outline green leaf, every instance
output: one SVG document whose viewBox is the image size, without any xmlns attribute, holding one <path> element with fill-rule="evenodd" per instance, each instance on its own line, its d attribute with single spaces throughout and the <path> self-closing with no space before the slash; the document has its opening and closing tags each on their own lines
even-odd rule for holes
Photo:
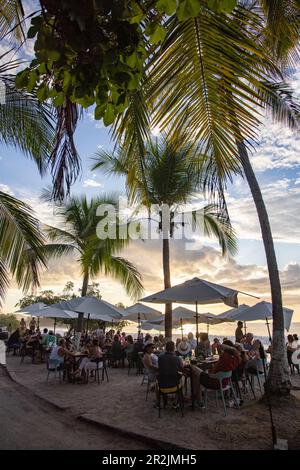
<svg viewBox="0 0 300 470">
<path fill-rule="evenodd" d="M 138 61 L 138 57 L 136 52 L 135 52 L 130 55 L 131 56 L 126 57 L 125 63 L 130 67 L 134 69 Z"/>
<path fill-rule="evenodd" d="M 112 104 L 108 104 L 106 108 L 106 110 L 103 117 L 103 121 L 105 126 L 108 126 L 114 122 L 115 118 L 115 112 L 114 108 Z"/>
<path fill-rule="evenodd" d="M 29 75 L 29 69 L 25 69 L 17 74 L 15 82 L 17 88 L 19 89 L 26 88 L 28 83 Z"/>
<path fill-rule="evenodd" d="M 209 8 L 218 12 L 230 13 L 236 6 L 237 4 L 237 0 L 208 0 L 208 6 Z"/>
<path fill-rule="evenodd" d="M 53 98 L 53 103 L 55 107 L 58 107 L 63 105 L 65 98 L 65 96 L 63 92 L 58 92 L 54 99 Z"/>
<path fill-rule="evenodd" d="M 27 90 L 31 93 L 36 85 L 37 81 L 39 78 L 39 74 L 34 70 L 31 72 L 30 72 L 27 85 Z"/>
<path fill-rule="evenodd" d="M 98 104 L 95 108 L 94 114 L 95 120 L 99 120 L 103 118 L 104 113 L 106 109 L 106 103 L 102 104 Z"/>
<path fill-rule="evenodd" d="M 199 13 L 201 9 L 201 1 L 199 0 L 181 0 L 176 13 L 179 20 L 180 21 L 184 21 L 192 17 L 196 17 Z"/>
<path fill-rule="evenodd" d="M 163 26 L 159 25 L 158 24 L 154 31 L 151 35 L 149 41 L 150 43 L 154 45 L 161 41 L 163 41 L 166 35 L 166 31 Z"/>
<path fill-rule="evenodd" d="M 176 11 L 177 5 L 177 0 L 158 0 L 157 4 L 157 8 L 160 13 L 165 13 L 169 16 L 170 16 Z"/>
<path fill-rule="evenodd" d="M 38 28 L 35 26 L 31 26 L 28 31 L 27 34 L 27 38 L 31 39 L 35 37 L 38 31 Z"/>
<path fill-rule="evenodd" d="M 51 61 L 55 61 L 59 60 L 61 56 L 60 52 L 59 52 L 55 50 L 48 50 L 47 53 L 48 57 Z"/>
<path fill-rule="evenodd" d="M 36 92 L 36 95 L 39 101 L 45 101 L 48 97 L 48 93 L 49 91 L 46 85 L 44 84 L 42 84 Z"/>
</svg>

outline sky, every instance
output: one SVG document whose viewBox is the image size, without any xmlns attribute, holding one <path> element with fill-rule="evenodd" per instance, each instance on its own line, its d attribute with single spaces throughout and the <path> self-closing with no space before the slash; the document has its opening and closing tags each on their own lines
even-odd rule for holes
<svg viewBox="0 0 300 470">
<path fill-rule="evenodd" d="M 284 305 L 295 310 L 293 321 L 300 321 L 300 136 L 294 134 L 285 127 L 273 123 L 270 117 L 266 116 L 260 132 L 260 140 L 255 152 L 251 156 L 251 161 L 262 190 L 272 227 L 282 286 Z M 238 236 L 238 254 L 232 258 L 222 258 L 218 245 L 210 240 L 200 238 L 192 250 L 186 250 L 185 240 L 171 240 L 171 276 L 173 285 L 196 276 L 257 296 L 262 300 L 270 300 L 270 290 L 265 256 L 256 212 L 246 181 L 239 177 L 235 177 L 232 183 L 228 185 L 226 195 L 231 220 Z M 41 178 L 33 161 L 25 157 L 20 150 L 0 145 L 0 190 L 7 192 L 31 205 L 36 215 L 42 222 L 54 225 L 59 224 L 52 207 L 40 201 L 41 192 L 51 181 L 49 176 Z M 89 197 L 113 191 L 117 191 L 124 195 L 125 188 L 123 179 L 109 178 L 99 171 L 91 173 L 91 157 L 100 149 L 110 150 L 112 145 L 108 129 L 104 128 L 103 124 L 94 120 L 92 111 L 88 110 L 79 124 L 75 136 L 76 145 L 82 160 L 82 174 L 72 188 L 72 194 L 85 194 Z M 162 240 L 135 241 L 121 253 L 137 266 L 143 277 L 144 295 L 163 289 L 162 264 Z M 60 293 L 67 281 L 73 281 L 77 290 L 81 285 L 81 278 L 79 266 L 75 259 L 68 257 L 57 262 L 51 261 L 47 271 L 43 272 L 41 280 L 42 290 L 50 289 Z M 95 280 L 99 285 L 103 298 L 113 303 L 122 302 L 127 306 L 133 303 L 119 283 L 100 274 Z M 15 306 L 22 294 L 12 282 L 3 307 L 4 312 L 15 311 Z M 296 94 L 300 94 L 300 67 L 291 75 L 291 82 Z M 201 311 L 221 312 L 227 309 L 223 304 L 212 306 L 203 306 Z M 252 305 L 258 300 L 239 294 L 239 302 Z M 27 59 L 32 52 L 32 46 L 28 44 L 24 53 Z"/>
</svg>

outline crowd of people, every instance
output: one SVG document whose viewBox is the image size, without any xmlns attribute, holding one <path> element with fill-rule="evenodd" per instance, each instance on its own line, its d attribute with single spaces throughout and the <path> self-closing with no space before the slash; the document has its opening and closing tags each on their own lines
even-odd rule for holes
<svg viewBox="0 0 300 470">
<path fill-rule="evenodd" d="M 90 362 L 95 362 L 105 355 L 109 360 L 112 367 L 124 367 L 126 363 L 132 363 L 137 365 L 142 357 L 142 365 L 146 368 L 150 382 L 154 383 L 159 376 L 163 384 L 173 383 L 175 369 L 181 370 L 183 366 L 183 360 L 193 359 L 204 360 L 212 355 L 216 356 L 213 367 L 207 372 L 191 362 L 191 370 L 197 401 L 201 403 L 201 385 L 214 387 L 217 383 L 213 375 L 220 371 L 234 371 L 245 386 L 244 376 L 246 371 L 261 374 L 265 372 L 267 356 L 266 352 L 272 354 L 272 345 L 265 351 L 261 341 L 252 334 L 243 332 L 243 323 L 239 321 L 235 333 L 235 343 L 226 338 L 214 338 L 211 343 L 207 333 L 200 333 L 196 339 L 191 331 L 188 335 L 177 339 L 176 344 L 166 338 L 161 334 L 153 337 L 148 333 L 144 336 L 141 332 L 136 338 L 123 332 L 111 329 L 106 332 L 101 328 L 88 332 L 84 331 L 76 345 L 70 329 L 65 337 L 58 340 L 59 335 L 55 335 L 53 331 L 46 328 L 41 332 L 35 319 L 31 319 L 27 327 L 26 321 L 22 318 L 19 326 L 15 331 L 11 332 L 7 344 L 8 348 L 13 350 L 30 348 L 40 353 L 42 358 L 46 351 L 50 359 L 69 363 L 76 350 L 86 354 L 79 362 L 77 369 L 72 373 L 76 376 L 83 376 L 91 366 Z M 298 364 L 293 364 L 292 359 L 293 354 L 299 347 L 298 336 L 289 334 L 287 338 L 286 350 L 289 364 L 293 374 L 295 369 L 300 373 Z"/>
</svg>

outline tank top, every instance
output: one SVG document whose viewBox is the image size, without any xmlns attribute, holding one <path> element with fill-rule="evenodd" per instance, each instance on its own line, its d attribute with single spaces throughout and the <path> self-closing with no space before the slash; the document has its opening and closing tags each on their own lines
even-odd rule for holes
<svg viewBox="0 0 300 470">
<path fill-rule="evenodd" d="M 58 361 L 62 363 L 64 362 L 64 357 L 58 355 L 58 351 L 61 347 L 56 345 L 54 346 L 53 346 L 49 359 Z"/>
</svg>

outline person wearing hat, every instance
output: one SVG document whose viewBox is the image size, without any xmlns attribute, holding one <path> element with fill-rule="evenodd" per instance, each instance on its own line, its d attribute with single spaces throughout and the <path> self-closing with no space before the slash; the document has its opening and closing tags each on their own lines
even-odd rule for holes
<svg viewBox="0 0 300 470">
<path fill-rule="evenodd" d="M 235 333 L 235 339 L 236 343 L 240 343 L 245 336 L 242 330 L 243 324 L 242 320 L 237 322 L 237 327 Z"/>
<path fill-rule="evenodd" d="M 191 355 L 191 345 L 187 339 L 186 337 L 183 337 L 182 341 L 180 341 L 176 348 L 180 356 L 183 356 L 184 358 L 190 355 Z"/>
</svg>

